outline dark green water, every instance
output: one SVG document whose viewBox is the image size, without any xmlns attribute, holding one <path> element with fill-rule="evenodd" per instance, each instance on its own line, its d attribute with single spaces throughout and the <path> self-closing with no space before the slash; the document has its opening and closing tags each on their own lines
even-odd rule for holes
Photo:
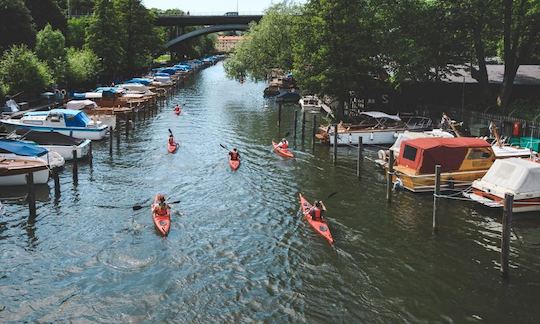
<svg viewBox="0 0 540 324">
<path fill-rule="evenodd" d="M 338 166 L 333 166 L 327 146 L 317 145 L 315 155 L 308 140 L 303 151 L 298 144 L 295 160 L 284 160 L 271 152 L 270 140 L 279 138 L 276 107 L 262 98 L 263 83 L 238 83 L 225 78 L 221 63 L 202 71 L 168 102 L 168 106 L 148 121 L 138 123 L 127 142 L 124 137 L 111 160 L 106 142 L 94 145 L 94 166 L 81 165 L 78 186 L 73 186 L 69 167 L 61 174 L 62 197 L 55 203 L 53 190 L 41 192 L 37 220 L 28 222 L 26 205 L 6 201 L 5 213 L 0 218 L 0 322 L 94 321 L 99 322 L 242 322 L 250 320 L 272 322 L 429 322 L 462 323 L 466 322 L 537 323 L 540 317 L 536 304 L 540 297 L 540 234 L 537 221 L 518 220 L 511 244 L 511 280 L 506 284 L 499 277 L 500 213 L 467 202 L 442 201 L 438 235 L 431 234 L 432 196 L 398 192 L 390 205 L 386 203 L 384 178 L 367 158 L 363 162 L 361 180 L 355 178 L 355 149 L 340 148 Z M 299 217 L 297 195 L 301 190 L 308 199 L 324 198 L 334 190 L 339 193 L 325 202 L 336 245 L 334 250 Z M 133 212 L 131 205 L 149 202 L 158 191 L 178 201 L 170 235 L 164 240 L 155 233 L 148 208 Z M 243 158 L 239 171 L 231 172 L 221 145 L 238 147 Z M 182 144 L 177 154 L 165 154 L 169 127 Z M 284 108 L 281 134 L 292 129 L 292 107 Z M 171 109 L 175 102 L 186 103 L 182 116 L 176 117 Z M 376 152 L 368 149 L 366 156 L 375 158 Z"/>
</svg>

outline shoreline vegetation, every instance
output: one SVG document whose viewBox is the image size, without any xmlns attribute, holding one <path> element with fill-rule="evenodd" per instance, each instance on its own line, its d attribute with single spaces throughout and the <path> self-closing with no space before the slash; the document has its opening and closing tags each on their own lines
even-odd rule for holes
<svg viewBox="0 0 540 324">
<path fill-rule="evenodd" d="M 540 97 L 531 90 L 532 95 L 516 94 L 514 82 L 520 66 L 540 64 L 540 8 L 534 1 L 522 0 L 489 3 L 473 1 L 450 2 L 417 0 L 400 3 L 393 1 L 308 1 L 304 6 L 279 4 L 270 8 L 259 23 L 253 23 L 245 38 L 224 65 L 229 77 L 239 80 L 245 79 L 264 80 L 268 71 L 275 69 L 292 72 L 302 92 L 332 97 L 337 100 L 337 120 L 343 118 L 344 106 L 351 102 L 351 93 L 360 94 L 359 98 L 369 98 L 372 93 L 392 93 L 400 99 L 413 88 L 422 95 L 433 90 L 434 86 L 443 84 L 460 69 L 466 71 L 472 82 L 464 83 L 454 81 L 455 87 L 447 91 L 451 105 L 458 110 L 473 110 L 532 118 L 540 113 Z M 503 64 L 500 83 L 494 84 L 488 72 L 491 63 Z M 415 93 L 412 98 L 411 110 L 432 104 Z M 535 90 L 540 88 L 540 81 L 537 81 Z"/>
<path fill-rule="evenodd" d="M 176 57 L 167 54 L 164 45 L 167 39 L 167 28 L 153 25 L 158 14 L 166 13 L 185 14 L 179 9 L 160 10 L 155 8 L 147 9 L 140 0 L 72 0 L 68 1 L 64 0 L 0 0 L 0 88 L 0 98 L 17 95 L 17 100 L 32 101 L 45 91 L 54 91 L 58 89 L 77 90 L 91 89 L 97 85 L 107 85 L 148 71 L 154 67 L 174 59 L 189 59 L 204 56 L 214 52 L 213 40 L 214 36 L 208 35 L 186 43 L 175 49 Z"/>
</svg>

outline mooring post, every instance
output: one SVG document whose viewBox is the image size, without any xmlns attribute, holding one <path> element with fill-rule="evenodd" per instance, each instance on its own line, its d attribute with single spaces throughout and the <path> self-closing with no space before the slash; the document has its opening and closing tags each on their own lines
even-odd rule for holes
<svg viewBox="0 0 540 324">
<path fill-rule="evenodd" d="M 280 128 L 281 122 L 281 115 L 282 107 L 282 103 L 279 103 L 278 106 L 278 128 Z"/>
<path fill-rule="evenodd" d="M 135 113 L 133 109 L 132 108 L 131 115 L 131 121 L 133 129 L 135 129 Z"/>
<path fill-rule="evenodd" d="M 304 110 L 302 113 L 302 117 L 301 134 L 302 146 L 304 145 L 305 135 L 305 127 L 306 113 Z"/>
<path fill-rule="evenodd" d="M 502 225 L 501 248 L 501 264 L 500 268 L 501 274 L 504 279 L 508 279 L 509 275 L 509 263 L 510 241 L 510 236 L 512 224 L 513 210 L 513 205 L 514 195 L 510 193 L 506 193 L 504 203 Z"/>
<path fill-rule="evenodd" d="M 72 150 L 73 164 L 72 162 L 73 168 L 73 181 L 76 185 L 78 182 L 78 162 L 77 151 L 74 146 L 74 149 Z"/>
<path fill-rule="evenodd" d="M 392 201 L 392 185 L 393 187 L 392 179 L 394 171 L 394 153 L 392 149 L 390 149 L 389 152 L 389 158 L 387 170 L 387 179 L 386 177 L 387 183 L 387 187 L 386 198 L 389 203 Z"/>
<path fill-rule="evenodd" d="M 113 130 L 112 126 L 109 126 L 109 153 L 111 157 L 113 154 Z"/>
<path fill-rule="evenodd" d="M 129 114 L 125 113 L 124 115 L 125 123 L 125 135 L 127 139 L 129 135 L 130 124 L 129 115 Z"/>
<path fill-rule="evenodd" d="M 297 132 L 297 112 L 295 109 L 294 114 L 294 120 L 293 131 L 294 141 L 296 144 Z"/>
<path fill-rule="evenodd" d="M 31 217 L 35 217 L 36 215 L 35 191 L 34 188 L 34 177 L 33 172 L 29 172 L 26 176 L 27 188 L 28 193 L 27 194 L 27 199 L 29 206 L 29 212 Z"/>
<path fill-rule="evenodd" d="M 93 144 L 91 140 L 89 144 L 88 157 L 88 162 L 90 166 L 91 167 L 93 163 Z"/>
<path fill-rule="evenodd" d="M 312 132 L 312 152 L 315 153 L 315 149 L 316 131 L 316 115 L 313 115 Z"/>
<path fill-rule="evenodd" d="M 362 136 L 359 136 L 358 140 L 357 153 L 357 177 L 360 177 L 360 171 L 362 158 L 363 144 L 363 140 Z"/>
<path fill-rule="evenodd" d="M 338 133 L 338 125 L 336 124 L 334 124 L 334 132 L 333 137 L 334 141 L 333 148 L 333 162 L 334 164 L 337 163 L 337 151 Z"/>
<path fill-rule="evenodd" d="M 437 216 L 438 202 L 440 192 L 441 170 L 441 165 L 436 165 L 435 168 L 435 184 L 433 198 L 433 207 L 432 224 L 432 228 L 433 232 L 437 232 L 438 230 L 436 214 Z"/>
<path fill-rule="evenodd" d="M 59 197 L 61 192 L 59 176 L 58 169 L 57 167 L 51 169 L 52 176 L 54 181 L 55 197 L 57 198 Z"/>
</svg>

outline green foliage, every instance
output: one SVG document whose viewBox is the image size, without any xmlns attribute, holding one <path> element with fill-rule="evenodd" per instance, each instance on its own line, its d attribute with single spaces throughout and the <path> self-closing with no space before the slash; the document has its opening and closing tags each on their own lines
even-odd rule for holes
<svg viewBox="0 0 540 324">
<path fill-rule="evenodd" d="M 0 54 L 12 45 L 19 44 L 25 44 L 31 47 L 34 47 L 36 33 L 32 23 L 32 18 L 29 11 L 22 0 L 0 0 Z"/>
<path fill-rule="evenodd" d="M 0 84 L 4 84 L 6 92 L 12 94 L 17 93 L 22 91 L 28 97 L 38 94 L 51 85 L 53 81 L 52 77 L 49 72 L 46 64 L 40 61 L 34 53 L 25 45 L 15 45 L 4 53 L 0 61 Z"/>
<path fill-rule="evenodd" d="M 33 18 L 35 26 L 39 30 L 43 29 L 47 24 L 51 24 L 54 29 L 59 29 L 65 33 L 66 27 L 66 19 L 59 6 L 56 0 L 25 0 L 26 7 L 30 10 L 31 15 Z"/>
<path fill-rule="evenodd" d="M 90 49 L 101 59 L 103 70 L 103 75 L 105 79 L 111 79 L 116 77 L 119 73 L 124 65 L 123 59 L 125 54 L 123 47 L 123 37 L 118 19 L 111 0 L 96 0 L 93 14 L 87 30 L 86 39 L 86 45 Z"/>
<path fill-rule="evenodd" d="M 91 22 L 91 17 L 85 16 L 87 17 L 73 18 L 69 19 L 67 24 L 66 45 L 68 47 L 72 47 L 81 48 L 85 45 L 86 30 Z"/>
<path fill-rule="evenodd" d="M 277 4 L 268 9 L 259 23 L 252 23 L 248 32 L 244 35 L 245 39 L 238 44 L 234 52 L 231 56 L 225 63 L 225 70 L 229 76 L 237 79 L 241 79 L 247 76 L 259 80 L 265 79 L 269 70 L 273 68 L 280 68 L 284 70 L 290 70 L 293 66 L 293 60 L 291 49 L 294 40 L 293 27 L 299 11 L 298 7 L 281 4 Z"/>
<path fill-rule="evenodd" d="M 57 83 L 61 83 L 65 80 L 66 66 L 66 57 L 67 55 L 65 47 L 65 39 L 63 35 L 60 31 L 52 29 L 51 25 L 47 24 L 44 29 L 37 33 L 35 52 L 39 59 L 43 61 L 49 66 L 53 79 Z"/>
<path fill-rule="evenodd" d="M 90 86 L 94 84 L 98 75 L 101 71 L 101 63 L 98 57 L 89 49 L 83 49 L 69 48 L 67 52 L 68 69 L 67 74 L 67 81 L 70 87 L 85 87 L 86 85 Z"/>
<path fill-rule="evenodd" d="M 153 23 L 155 18 L 151 12 L 145 8 L 140 0 L 113 0 L 115 10 L 120 29 L 123 33 L 122 38 L 121 45 L 123 49 L 124 56 L 122 60 L 125 64 L 124 69 L 124 73 L 132 73 L 150 65 L 153 58 L 153 54 L 158 52 L 161 48 L 160 38 L 156 34 Z"/>
</svg>

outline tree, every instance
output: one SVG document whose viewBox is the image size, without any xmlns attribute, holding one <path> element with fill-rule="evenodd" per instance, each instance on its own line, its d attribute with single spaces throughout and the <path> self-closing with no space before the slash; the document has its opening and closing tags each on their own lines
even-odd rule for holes
<svg viewBox="0 0 540 324">
<path fill-rule="evenodd" d="M 123 33 L 121 44 L 124 55 L 123 62 L 125 62 L 124 72 L 132 73 L 150 65 L 152 61 L 154 52 L 155 54 L 160 47 L 159 39 L 155 32 L 153 22 L 155 18 L 150 11 L 146 9 L 140 0 L 113 0 L 115 11 L 116 11 L 120 29 Z"/>
<path fill-rule="evenodd" d="M 280 68 L 284 70 L 291 70 L 293 67 L 293 56 L 291 50 L 294 38 L 293 32 L 294 22 L 299 12 L 299 8 L 295 6 L 289 6 L 282 4 L 277 4 L 268 9 L 259 23 L 251 23 L 249 31 L 244 34 L 244 40 L 238 44 L 230 58 L 225 63 L 225 70 L 229 76 L 238 79 L 242 79 L 249 75 L 252 79 L 261 80 L 265 79 L 269 70 L 273 68 Z"/>
<path fill-rule="evenodd" d="M 38 94 L 53 83 L 52 77 L 49 72 L 46 64 L 40 61 L 34 53 L 25 45 L 15 45 L 4 53 L 0 61 L 0 84 L 4 84 L 6 93 L 13 93 L 23 92 L 28 98 Z"/>
<path fill-rule="evenodd" d="M 70 87 L 83 87 L 87 85 L 89 86 L 95 83 L 97 77 L 101 70 L 100 61 L 98 57 L 89 49 L 80 49 L 70 48 L 67 52 L 68 69 L 67 72 L 67 81 Z"/>
<path fill-rule="evenodd" d="M 86 31 L 91 22 L 91 18 L 87 16 L 83 17 L 77 18 L 70 18 L 67 23 L 66 44 L 67 47 L 72 47 L 81 48 L 85 45 Z"/>
<path fill-rule="evenodd" d="M 30 47 L 34 47 L 36 33 L 32 23 L 32 18 L 29 11 L 22 0 L 0 0 L 0 53 L 7 49 L 12 45 L 17 44 L 25 44 Z"/>
<path fill-rule="evenodd" d="M 40 59 L 47 64 L 52 75 L 53 79 L 56 83 L 60 83 L 65 80 L 66 66 L 66 59 L 67 53 L 65 47 L 65 38 L 61 32 L 52 28 L 50 24 L 47 24 L 44 29 L 40 31 L 37 35 L 35 52 L 39 59 Z"/>
<path fill-rule="evenodd" d="M 65 33 L 66 29 L 66 19 L 59 6 L 56 0 L 25 0 L 26 7 L 30 10 L 31 15 L 33 18 L 36 28 L 39 30 L 43 29 L 47 24 L 51 24 L 54 29 L 58 29 Z"/>
<path fill-rule="evenodd" d="M 503 0 L 503 44 L 504 48 L 503 55 L 505 66 L 502 85 L 497 100 L 498 106 L 504 109 L 508 106 L 510 102 L 513 84 L 520 64 L 525 61 L 531 58 L 535 52 L 535 46 L 537 38 L 540 32 L 540 3 L 536 0 Z"/>
<path fill-rule="evenodd" d="M 108 80 L 115 78 L 119 73 L 124 63 L 123 61 L 124 55 L 122 36 L 116 13 L 111 0 L 96 0 L 93 14 L 87 30 L 86 43 L 88 47 L 100 58 L 103 69 L 103 76 Z"/>
</svg>

